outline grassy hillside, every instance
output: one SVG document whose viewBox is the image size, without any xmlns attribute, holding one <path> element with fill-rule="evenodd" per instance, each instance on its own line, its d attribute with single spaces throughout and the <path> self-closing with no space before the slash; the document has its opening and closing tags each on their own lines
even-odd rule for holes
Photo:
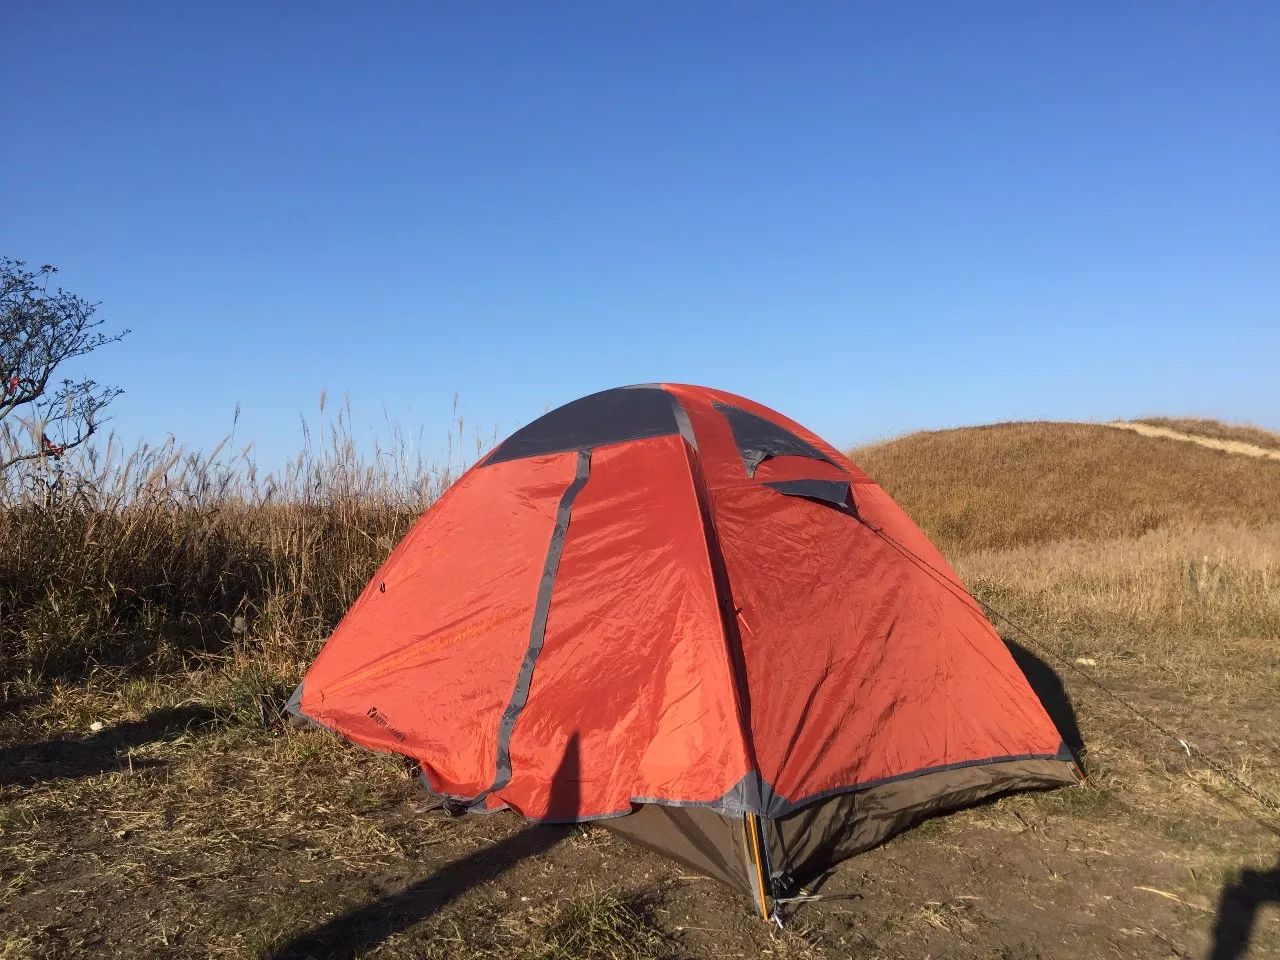
<svg viewBox="0 0 1280 960">
<path fill-rule="evenodd" d="M 918 433 L 851 451 L 851 458 L 895 498 L 949 556 L 984 549 L 1037 545 L 1073 539 L 1093 541 L 1136 536 L 1153 530 L 1223 523 L 1253 525 L 1280 522 L 1280 462 L 1235 455 L 1172 439 L 1152 438 L 1099 425 L 1030 422 Z M 1215 422 L 1219 436 L 1235 429 Z"/>
</svg>

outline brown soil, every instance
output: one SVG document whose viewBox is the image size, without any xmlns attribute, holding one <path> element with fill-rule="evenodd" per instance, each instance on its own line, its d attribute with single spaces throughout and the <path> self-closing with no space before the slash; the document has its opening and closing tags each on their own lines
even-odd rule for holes
<svg viewBox="0 0 1280 960">
<path fill-rule="evenodd" d="M 1165 745 L 1103 697 L 1076 697 L 1092 778 L 1089 786 L 1015 797 L 933 821 L 840 867 L 816 886 L 821 899 L 789 906 L 784 931 L 763 924 L 737 894 L 597 828 L 528 828 L 510 814 L 457 820 L 423 809 L 424 796 L 399 763 L 350 749 L 317 731 L 227 729 L 190 708 L 153 712 L 155 719 L 113 724 L 97 734 L 63 732 L 36 746 L 17 740 L 23 716 L 9 716 L 0 755 L 0 957 L 413 957 L 562 956 L 542 949 L 564 907 L 607 890 L 631 911 L 648 939 L 632 953 L 584 947 L 583 957 L 1203 957 L 1255 957 L 1280 957 L 1280 833 L 1259 805 L 1187 760 L 1176 745 Z M 1134 688 L 1119 674 L 1106 679 L 1164 723 L 1196 726 L 1199 746 L 1233 762 L 1247 756 L 1274 771 L 1280 764 L 1275 702 L 1216 723 L 1169 702 L 1173 690 Z"/>
</svg>

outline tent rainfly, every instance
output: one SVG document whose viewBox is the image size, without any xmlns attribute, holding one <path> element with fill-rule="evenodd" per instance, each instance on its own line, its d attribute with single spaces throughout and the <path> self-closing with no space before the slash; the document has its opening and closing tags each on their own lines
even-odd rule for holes
<svg viewBox="0 0 1280 960">
<path fill-rule="evenodd" d="M 654 384 L 607 390 L 556 408 L 513 434 L 462 476 L 410 530 L 348 612 L 290 700 L 291 711 L 362 746 L 413 758 L 427 787 L 454 812 L 512 811 L 534 822 L 594 821 L 750 895 L 767 918 L 774 898 L 926 817 L 1006 792 L 1071 784 L 1077 780 L 1072 754 L 993 627 L 937 550 L 889 496 L 841 453 L 795 422 L 744 398 L 694 385 Z"/>
</svg>

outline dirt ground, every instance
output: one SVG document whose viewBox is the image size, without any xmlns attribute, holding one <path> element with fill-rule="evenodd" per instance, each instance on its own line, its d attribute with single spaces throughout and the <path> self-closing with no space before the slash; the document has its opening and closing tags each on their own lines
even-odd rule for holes
<svg viewBox="0 0 1280 960">
<path fill-rule="evenodd" d="M 1144 436 L 1166 438 L 1195 444 L 1229 453 L 1259 458 L 1280 459 L 1280 450 L 1240 440 L 1210 437 L 1141 422 L 1113 421 L 1104 425 L 1113 428 L 1130 430 Z"/>
<path fill-rule="evenodd" d="M 228 726 L 198 704 L 146 707 L 84 688 L 61 689 L 50 702 L 8 702 L 0 733 L 0 958 L 56 957 L 257 958 L 343 957 L 888 958 L 1280 957 L 1280 829 L 1265 808 L 1156 738 L 1122 708 L 1068 684 L 1075 706 L 1056 706 L 1060 728 L 1077 721 L 1088 749 L 1089 785 L 1049 793 L 1017 796 L 932 821 L 840 867 L 816 885 L 817 899 L 786 906 L 783 930 L 762 923 L 735 893 L 597 828 L 528 828 L 509 814 L 456 820 L 425 809 L 425 797 L 401 762 L 354 750 L 322 732 Z M 1234 705 L 1219 717 L 1150 687 L 1123 693 L 1162 722 L 1196 726 L 1202 746 L 1270 784 L 1280 764 L 1280 705 Z M 152 701 L 166 690 L 157 682 L 145 694 Z"/>
</svg>

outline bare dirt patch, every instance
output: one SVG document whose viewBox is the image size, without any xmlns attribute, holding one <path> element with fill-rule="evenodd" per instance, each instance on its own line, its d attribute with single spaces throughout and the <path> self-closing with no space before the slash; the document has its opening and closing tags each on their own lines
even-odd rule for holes
<svg viewBox="0 0 1280 960">
<path fill-rule="evenodd" d="M 785 932 L 764 924 L 736 894 L 596 828 L 529 828 L 512 815 L 455 819 L 424 809 L 424 797 L 401 763 L 351 749 L 322 732 L 230 727 L 155 709 L 161 721 L 116 721 L 99 733 L 46 727 L 42 744 L 24 743 L 21 712 L 5 721 L 5 768 L 12 773 L 0 796 L 0 956 L 19 959 L 82 956 L 171 958 L 444 957 L 953 957 L 1208 956 L 1220 927 L 1231 948 L 1214 956 L 1280 957 L 1280 909 L 1272 904 L 1280 837 L 1257 806 L 1156 738 L 1112 703 L 1069 682 L 1091 776 L 1086 787 L 1015 797 L 936 820 L 840 867 L 817 887 L 821 899 L 791 906 Z M 1122 660 L 1102 665 L 1103 679 L 1165 723 L 1195 728 L 1204 745 L 1274 790 L 1280 763 L 1276 703 L 1254 704 L 1247 723 L 1189 705 L 1176 687 L 1142 686 L 1143 671 Z M 89 693 L 78 716 L 109 713 L 112 705 Z M 1247 925 L 1249 953 L 1236 950 Z"/>
<path fill-rule="evenodd" d="M 1266 448 L 1280 450 L 1280 433 L 1252 424 L 1226 423 L 1217 419 L 1184 417 L 1143 417 L 1133 422 L 1167 428 L 1182 433 L 1220 439 L 1241 441 L 1245 443 Z"/>
<path fill-rule="evenodd" d="M 1275 446 L 1273 442 L 1262 444 L 1227 436 L 1216 436 L 1187 432 L 1162 425 L 1145 422 L 1114 421 L 1104 425 L 1113 428 L 1130 430 L 1145 436 L 1176 440 L 1195 444 L 1220 451 L 1247 456 L 1280 460 L 1280 447 Z"/>
</svg>

